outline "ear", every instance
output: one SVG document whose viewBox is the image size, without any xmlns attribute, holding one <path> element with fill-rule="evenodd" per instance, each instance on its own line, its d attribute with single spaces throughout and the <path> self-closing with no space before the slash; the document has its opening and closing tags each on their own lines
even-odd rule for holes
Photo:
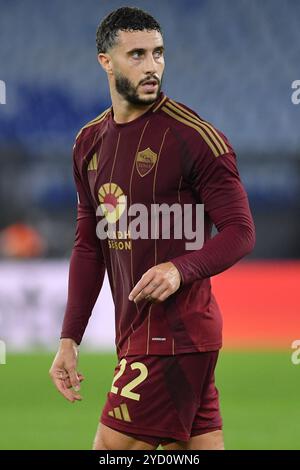
<svg viewBox="0 0 300 470">
<path fill-rule="evenodd" d="M 98 57 L 98 61 L 106 73 L 111 74 L 112 74 L 112 63 L 110 55 L 106 53 L 101 53 L 96 57 Z"/>
</svg>

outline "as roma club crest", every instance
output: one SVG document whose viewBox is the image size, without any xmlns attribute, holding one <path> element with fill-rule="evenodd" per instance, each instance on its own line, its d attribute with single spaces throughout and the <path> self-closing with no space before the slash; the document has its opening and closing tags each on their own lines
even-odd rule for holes
<svg viewBox="0 0 300 470">
<path fill-rule="evenodd" d="M 148 147 L 148 148 L 142 151 L 138 152 L 136 160 L 136 167 L 138 172 L 141 177 L 143 177 L 149 173 L 155 165 L 155 164 L 157 160 L 157 154 L 154 152 Z"/>
</svg>

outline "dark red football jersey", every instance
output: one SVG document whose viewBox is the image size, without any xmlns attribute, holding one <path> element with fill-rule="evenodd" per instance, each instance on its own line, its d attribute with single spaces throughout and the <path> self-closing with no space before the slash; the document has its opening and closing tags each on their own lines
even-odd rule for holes
<svg viewBox="0 0 300 470">
<path fill-rule="evenodd" d="M 93 307 L 102 285 L 105 269 L 107 270 L 115 308 L 116 345 L 118 357 L 141 354 L 171 355 L 186 352 L 218 350 L 222 343 L 222 323 L 221 314 L 211 289 L 210 277 L 225 270 L 252 250 L 254 242 L 254 226 L 246 195 L 237 170 L 235 153 L 225 136 L 187 107 L 170 99 L 161 92 L 157 100 L 149 110 L 129 123 L 116 124 L 112 106 L 85 126 L 78 134 L 74 148 L 74 173 L 78 194 L 78 211 L 77 232 L 70 265 L 68 302 L 61 337 L 69 337 L 80 343 Z M 183 209 L 188 205 L 204 204 L 204 245 L 196 250 L 188 250 L 186 244 L 189 240 L 183 230 L 182 236 L 165 238 L 159 230 L 165 215 L 159 216 L 155 229 L 156 237 L 150 231 L 152 209 L 164 203 L 170 206 L 176 203 Z M 172 261 L 180 272 L 182 283 L 178 290 L 162 303 L 152 303 L 146 300 L 135 303 L 127 298 L 129 293 L 145 272 L 153 266 L 168 261 Z M 133 238 L 129 229 L 118 227 L 125 216 L 130 223 L 138 214 L 128 215 L 128 208 L 134 209 L 134 204 L 143 204 L 148 210 L 141 220 L 143 229 L 149 227 L 145 237 Z M 107 238 L 96 236 L 96 226 L 102 228 L 101 222 L 110 223 L 104 230 Z M 219 233 L 211 239 L 213 223 Z M 181 222 L 170 217 L 172 227 Z M 195 223 L 195 211 L 191 217 Z M 100 205 L 100 214 L 95 212 Z"/>
</svg>

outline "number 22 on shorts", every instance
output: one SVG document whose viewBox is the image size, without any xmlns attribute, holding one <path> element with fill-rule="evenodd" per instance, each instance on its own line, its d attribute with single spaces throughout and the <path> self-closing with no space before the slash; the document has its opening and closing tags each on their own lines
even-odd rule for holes
<svg viewBox="0 0 300 470">
<path fill-rule="evenodd" d="M 140 372 L 140 374 L 121 389 L 120 395 L 127 398 L 138 401 L 140 400 L 140 394 L 131 391 L 146 379 L 148 375 L 148 369 L 143 363 L 139 362 L 135 362 L 130 365 L 132 371 L 133 370 L 138 369 Z M 118 394 L 119 388 L 114 385 L 117 380 L 122 376 L 125 370 L 128 361 L 124 358 L 120 362 L 120 369 L 113 379 L 111 390 L 111 393 Z"/>
</svg>

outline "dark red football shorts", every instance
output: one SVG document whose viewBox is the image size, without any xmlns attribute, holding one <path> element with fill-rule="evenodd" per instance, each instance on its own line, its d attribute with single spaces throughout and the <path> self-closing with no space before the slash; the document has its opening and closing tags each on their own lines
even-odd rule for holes
<svg viewBox="0 0 300 470">
<path fill-rule="evenodd" d="M 147 355 L 129 356 L 121 359 L 115 370 L 111 391 L 107 395 L 107 399 L 100 420 L 104 425 L 142 441 L 149 443 L 156 447 L 160 444 L 165 444 L 176 441 L 187 441 L 193 436 L 202 434 L 223 428 L 219 405 L 218 392 L 214 382 L 214 373 L 219 351 L 190 353 L 169 356 Z"/>
</svg>

